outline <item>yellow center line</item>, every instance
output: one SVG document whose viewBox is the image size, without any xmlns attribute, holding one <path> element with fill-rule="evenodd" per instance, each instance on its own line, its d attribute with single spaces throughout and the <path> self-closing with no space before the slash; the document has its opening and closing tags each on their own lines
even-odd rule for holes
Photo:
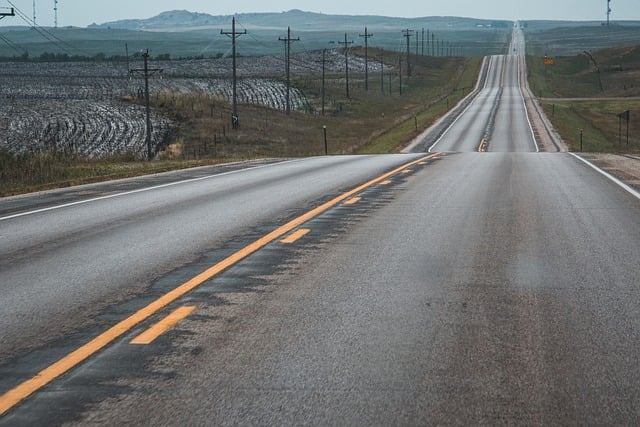
<svg viewBox="0 0 640 427">
<path fill-rule="evenodd" d="M 410 169 L 406 169 L 402 171 L 402 173 L 407 174 L 409 174 L 413 172 L 414 171 Z"/>
<path fill-rule="evenodd" d="M 149 344 L 166 332 L 192 313 L 196 307 L 192 306 L 184 306 L 186 307 L 181 307 L 175 310 L 163 319 L 139 335 L 131 341 L 131 344 L 140 344 L 144 345 Z"/>
<path fill-rule="evenodd" d="M 361 197 L 353 197 L 345 202 L 345 205 L 352 205 L 358 203 L 361 199 Z"/>
<path fill-rule="evenodd" d="M 307 234 L 312 230 L 309 229 L 299 229 L 285 238 L 281 240 L 281 243 L 287 244 L 291 244 L 294 243 L 301 238 Z"/>
<path fill-rule="evenodd" d="M 288 233 L 308 221 L 356 194 L 391 177 L 420 162 L 438 157 L 442 153 L 435 153 L 408 163 L 361 185 L 317 207 L 294 219 L 243 248 L 184 283 L 180 285 L 107 330 L 31 378 L 27 380 L 0 396 L 0 417 L 23 400 L 84 361 L 151 316 L 169 304 L 175 301 L 220 273 Z"/>
<path fill-rule="evenodd" d="M 380 185 L 388 185 L 392 183 L 392 181 L 390 180 L 385 180 L 381 182 Z"/>
</svg>

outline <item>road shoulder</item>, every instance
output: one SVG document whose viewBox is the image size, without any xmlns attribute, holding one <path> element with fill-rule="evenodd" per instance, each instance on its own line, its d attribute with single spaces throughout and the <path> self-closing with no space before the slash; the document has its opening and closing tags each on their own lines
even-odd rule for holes
<svg viewBox="0 0 640 427">
<path fill-rule="evenodd" d="M 588 161 L 597 167 L 615 177 L 636 190 L 640 191 L 640 156 L 625 155 L 619 154 L 597 153 L 576 153 L 582 158 Z"/>
</svg>

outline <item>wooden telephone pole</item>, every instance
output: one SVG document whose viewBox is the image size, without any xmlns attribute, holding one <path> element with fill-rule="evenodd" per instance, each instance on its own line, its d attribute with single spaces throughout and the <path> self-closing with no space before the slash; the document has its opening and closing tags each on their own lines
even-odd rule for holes
<svg viewBox="0 0 640 427">
<path fill-rule="evenodd" d="M 128 72 L 132 73 L 143 73 L 145 81 L 145 98 L 146 120 L 146 133 L 147 155 L 149 161 L 153 159 L 152 140 L 151 142 L 152 127 L 150 115 L 150 106 L 149 83 L 149 77 L 156 73 L 162 73 L 164 69 L 156 68 L 149 68 L 148 64 L 149 56 L 148 48 L 143 54 L 144 64 L 144 68 L 140 69 L 132 69 Z"/>
<path fill-rule="evenodd" d="M 411 52 L 410 51 L 410 38 L 414 33 L 414 31 L 412 30 L 407 29 L 402 31 L 404 37 L 406 37 L 407 41 L 407 76 L 410 77 L 411 75 L 411 71 L 410 56 Z"/>
<path fill-rule="evenodd" d="M 299 37 L 295 39 L 291 39 L 291 30 L 289 26 L 288 29 L 287 38 L 279 38 L 279 41 L 285 42 L 285 57 L 286 67 L 286 114 L 289 114 L 291 109 L 290 106 L 290 64 L 291 42 L 294 41 L 299 41 L 300 39 Z"/>
<path fill-rule="evenodd" d="M 349 86 L 349 76 L 348 55 L 348 45 L 355 43 L 352 41 L 348 41 L 347 38 L 347 33 L 345 33 L 344 40 L 344 42 L 338 42 L 339 44 L 344 45 L 345 53 L 345 57 L 346 79 L 346 97 L 350 99 Z"/>
<path fill-rule="evenodd" d="M 235 17 L 232 20 L 232 32 L 226 32 L 221 30 L 221 34 L 229 36 L 232 40 L 232 53 L 233 59 L 232 84 L 233 88 L 232 93 L 232 128 L 237 130 L 239 127 L 239 121 L 237 107 L 237 71 L 236 40 L 239 36 L 247 33 L 246 30 L 239 32 L 236 31 L 236 22 Z"/>
<path fill-rule="evenodd" d="M 363 37 L 364 37 L 365 41 L 365 90 L 368 91 L 368 73 L 369 69 L 368 64 L 368 39 L 374 35 L 369 33 L 367 27 L 365 27 L 365 33 L 358 36 Z"/>
</svg>

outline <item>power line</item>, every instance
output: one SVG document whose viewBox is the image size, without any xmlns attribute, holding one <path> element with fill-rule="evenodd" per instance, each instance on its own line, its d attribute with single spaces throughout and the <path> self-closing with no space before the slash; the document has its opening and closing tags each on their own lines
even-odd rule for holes
<svg viewBox="0 0 640 427">
<path fill-rule="evenodd" d="M 237 64 L 236 45 L 236 41 L 239 36 L 247 33 L 246 29 L 241 32 L 236 31 L 236 20 L 233 16 L 232 23 L 232 31 L 230 32 L 221 30 L 220 34 L 229 36 L 232 40 L 233 71 L 232 72 L 233 83 L 232 84 L 233 88 L 232 99 L 232 128 L 237 130 L 239 127 L 239 120 L 237 108 Z"/>
<path fill-rule="evenodd" d="M 345 52 L 345 56 L 346 88 L 346 97 L 350 99 L 349 88 L 349 76 L 348 55 L 348 45 L 355 43 L 352 41 L 348 41 L 347 38 L 347 33 L 345 33 L 344 38 L 344 42 L 339 41 L 338 43 L 342 45 L 344 45 Z"/>
<path fill-rule="evenodd" d="M 8 3 L 12 6 L 12 10 L 15 10 L 16 15 L 19 17 L 33 29 L 37 32 L 44 38 L 55 45 L 62 50 L 69 54 L 73 54 L 74 50 L 86 56 L 88 54 L 80 49 L 72 45 L 53 34 L 44 28 L 39 26 L 34 22 L 11 1 L 7 0 Z"/>
<path fill-rule="evenodd" d="M 411 30 L 407 29 L 402 31 L 403 35 L 406 39 L 407 49 L 407 76 L 410 77 L 411 75 L 410 51 L 410 38 L 413 34 L 415 30 Z"/>
<path fill-rule="evenodd" d="M 152 144 L 151 138 L 152 128 L 150 113 L 149 77 L 156 73 L 162 73 L 164 69 L 156 68 L 148 68 L 149 53 L 148 48 L 143 54 L 144 64 L 144 68 L 140 69 L 132 69 L 128 72 L 131 74 L 140 72 L 144 74 L 145 84 L 145 97 L 146 119 L 146 139 L 148 159 L 149 161 L 153 159 Z"/>
<path fill-rule="evenodd" d="M 25 48 L 22 48 L 18 45 L 14 43 L 13 42 L 2 35 L 0 35 L 0 40 L 1 40 L 9 47 L 17 52 L 23 52 Z M 0 15 L 0 19 L 4 16 Z M 6 16 L 10 16 L 12 15 L 8 15 Z"/>
<path fill-rule="evenodd" d="M 365 41 L 365 90 L 368 91 L 368 69 L 369 71 L 368 62 L 368 39 L 373 36 L 373 34 L 369 34 L 368 31 L 367 27 L 365 27 L 365 33 L 358 36 L 363 37 L 364 37 Z"/>
<path fill-rule="evenodd" d="M 290 114 L 290 64 L 291 42 L 294 41 L 299 41 L 300 39 L 299 37 L 295 39 L 291 39 L 291 30 L 289 26 L 287 36 L 286 38 L 279 37 L 279 41 L 283 41 L 285 44 L 286 69 L 286 114 Z"/>
</svg>

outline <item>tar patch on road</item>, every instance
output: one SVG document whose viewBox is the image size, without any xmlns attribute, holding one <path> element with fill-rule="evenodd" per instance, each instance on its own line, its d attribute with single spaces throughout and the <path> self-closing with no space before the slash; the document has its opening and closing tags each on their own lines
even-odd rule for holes
<svg viewBox="0 0 640 427">
<path fill-rule="evenodd" d="M 243 312 L 237 308 L 255 302 L 275 286 L 268 278 L 275 275 L 294 274 L 301 263 L 313 258 L 314 252 L 326 250 L 355 224 L 370 216 L 375 210 L 393 202 L 396 195 L 410 179 L 417 179 L 417 174 L 440 157 L 436 157 L 416 164 L 358 193 L 348 203 L 342 202 L 302 225 L 308 232 L 291 244 L 284 244 L 278 239 L 203 284 L 141 323 L 95 355 L 25 400 L 0 419 L 0 426 L 33 425 L 59 425 L 71 422 L 107 422 L 90 418 L 92 409 L 130 393 L 144 392 L 145 385 L 169 383 L 180 374 L 180 368 L 191 359 L 216 349 L 200 345 L 197 334 L 204 324 L 209 333 L 217 334 L 221 346 L 234 333 L 242 333 L 234 329 L 234 317 Z M 244 247 L 278 228 L 279 224 L 261 226 L 228 243 L 225 247 L 209 251 L 195 262 L 175 270 L 156 281 L 144 295 L 129 300 L 96 315 L 96 325 L 0 367 L 0 393 L 6 392 L 87 342 L 114 324 Z M 131 340 L 174 310 L 185 305 L 196 307 L 193 313 L 148 345 L 132 345 Z M 309 206 L 287 213 L 283 223 L 308 211 Z M 312 206 L 317 206 L 343 193 L 339 192 L 314 202 Z"/>
</svg>

